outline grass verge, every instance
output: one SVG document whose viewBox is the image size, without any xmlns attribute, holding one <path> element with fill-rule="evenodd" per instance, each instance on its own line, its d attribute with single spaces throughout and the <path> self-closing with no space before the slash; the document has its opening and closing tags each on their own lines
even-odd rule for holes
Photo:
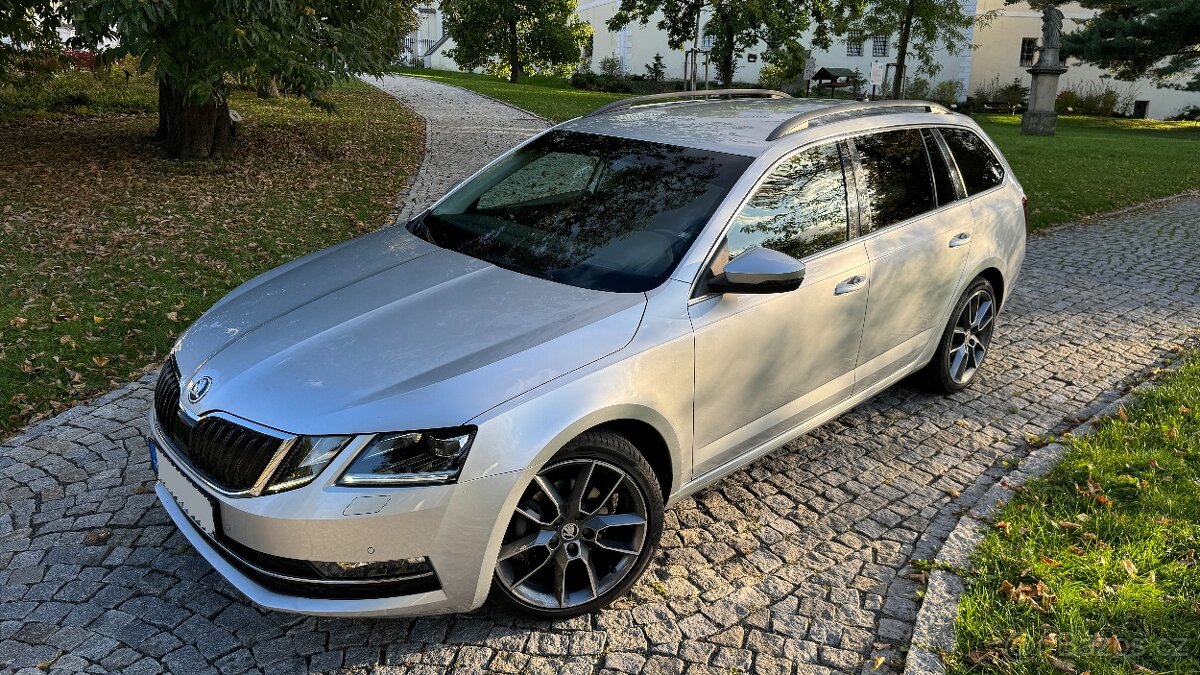
<svg viewBox="0 0 1200 675">
<path fill-rule="evenodd" d="M 1200 673 L 1200 405 L 1200 354 L 1192 354 L 1184 365 L 1088 436 L 1070 439 L 1062 463 L 1041 480 L 1032 482 L 998 514 L 995 525 L 975 555 L 957 620 L 957 649 L 948 661 L 950 673 L 1059 674 Z"/>
<path fill-rule="evenodd" d="M 1032 230 L 1063 223 L 1200 188 L 1200 126 L 1192 122 L 1163 122 L 1155 120 L 1123 120 L 1112 118 L 1060 117 L 1057 136 L 1050 138 L 1022 137 L 1019 132 L 1021 117 L 1008 115 L 979 115 L 975 118 L 999 145 L 1030 196 Z M 513 85 L 492 76 L 426 69 L 399 69 L 398 73 L 445 82 L 496 98 L 556 121 L 569 119 L 629 95 L 591 92 L 574 89 L 563 79 L 530 77 L 524 84 Z"/>
<path fill-rule="evenodd" d="M 355 82 L 328 94 L 339 110 L 332 116 L 295 99 L 264 100 L 244 92 L 234 92 L 231 105 L 245 116 L 234 158 L 215 162 L 181 162 L 165 159 L 150 141 L 157 121 L 154 114 L 94 116 L 61 113 L 48 120 L 32 114 L 0 126 L 0 250 L 0 435 L 122 383 L 163 358 L 175 335 L 224 293 L 250 277 L 293 258 L 378 227 L 419 160 L 424 127 L 418 118 L 377 89 Z M 137 80 L 118 98 L 154 100 L 153 84 Z"/>
</svg>

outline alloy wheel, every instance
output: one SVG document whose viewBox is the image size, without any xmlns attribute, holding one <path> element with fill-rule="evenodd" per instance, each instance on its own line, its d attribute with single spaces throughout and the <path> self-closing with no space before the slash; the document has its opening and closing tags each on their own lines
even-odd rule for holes
<svg viewBox="0 0 1200 675">
<path fill-rule="evenodd" d="M 993 296 L 987 288 L 980 288 L 971 295 L 965 304 L 954 326 L 950 345 L 948 363 L 948 375 L 956 384 L 965 384 L 971 380 L 985 359 L 992 338 L 995 314 L 995 305 Z"/>
<path fill-rule="evenodd" d="M 497 578 L 512 597 L 529 606 L 542 609 L 567 609 L 592 602 L 620 584 L 636 566 L 647 540 L 647 500 L 638 484 L 623 469 L 604 461 L 588 458 L 574 458 L 552 464 L 538 473 L 519 501 L 500 550 L 497 565 Z"/>
</svg>

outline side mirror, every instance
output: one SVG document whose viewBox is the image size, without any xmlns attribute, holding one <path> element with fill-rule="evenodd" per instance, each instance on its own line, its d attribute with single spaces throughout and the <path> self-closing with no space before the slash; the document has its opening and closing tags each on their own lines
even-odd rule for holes
<svg viewBox="0 0 1200 675">
<path fill-rule="evenodd" d="M 768 249 L 756 247 L 742 253 L 727 264 L 722 273 L 708 281 L 708 288 L 715 293 L 765 294 L 787 292 L 799 288 L 804 278 L 806 269 L 803 263 L 783 253 Z"/>
</svg>

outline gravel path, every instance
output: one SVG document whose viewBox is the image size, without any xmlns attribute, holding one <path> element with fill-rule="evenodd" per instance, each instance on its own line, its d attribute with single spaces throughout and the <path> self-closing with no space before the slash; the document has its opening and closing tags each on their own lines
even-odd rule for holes
<svg viewBox="0 0 1200 675">
<path fill-rule="evenodd" d="M 262 611 L 250 605 L 189 548 L 155 500 L 142 427 L 153 380 L 151 376 L 36 426 L 0 446 L 0 672 L 41 670 L 142 673 L 346 671 L 429 673 L 471 671 L 546 673 L 640 672 L 895 673 L 917 609 L 919 586 L 907 578 L 912 558 L 932 558 L 958 517 L 1026 451 L 1026 437 L 1058 430 L 1118 397 L 1127 385 L 1200 325 L 1200 199 L 1031 237 L 1022 279 L 1003 315 L 990 362 L 975 387 L 948 398 L 898 387 L 673 508 L 668 514 L 661 557 L 630 596 L 603 613 L 551 624 L 517 619 L 487 606 L 469 615 L 411 620 L 316 619 Z M 449 184 L 544 124 L 539 118 L 461 90 L 421 80 L 391 77 L 381 83 L 430 123 L 428 158 L 399 210 L 408 214 L 439 195 Z M 873 671 L 871 656 L 889 659 Z"/>
</svg>

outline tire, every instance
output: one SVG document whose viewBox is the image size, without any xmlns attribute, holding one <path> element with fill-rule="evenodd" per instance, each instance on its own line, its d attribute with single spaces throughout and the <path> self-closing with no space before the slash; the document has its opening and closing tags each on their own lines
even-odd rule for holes
<svg viewBox="0 0 1200 675">
<path fill-rule="evenodd" d="M 983 363 L 989 352 L 996 321 L 997 307 L 994 289 L 984 277 L 978 277 L 968 287 L 955 305 L 932 360 L 919 375 L 920 382 L 929 390 L 946 394 L 950 394 L 963 390 L 974 382 Z"/>
<path fill-rule="evenodd" d="M 653 468 L 630 441 L 612 432 L 594 431 L 573 439 L 540 470 L 521 496 L 504 536 L 493 576 L 492 598 L 499 604 L 517 612 L 543 619 L 560 619 L 597 611 L 623 595 L 641 576 L 656 553 L 663 526 L 663 499 Z M 586 487 L 581 491 L 575 489 L 582 479 Z"/>
</svg>

